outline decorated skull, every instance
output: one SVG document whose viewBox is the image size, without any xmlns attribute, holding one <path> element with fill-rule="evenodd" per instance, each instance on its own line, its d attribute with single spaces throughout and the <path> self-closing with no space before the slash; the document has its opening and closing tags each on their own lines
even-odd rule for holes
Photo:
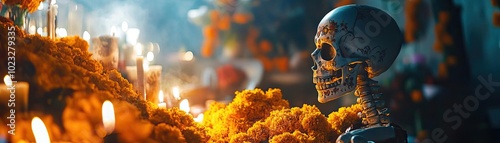
<svg viewBox="0 0 500 143">
<path fill-rule="evenodd" d="M 403 36 L 398 26 L 392 17 L 383 11 L 373 7 L 357 5 L 347 5 L 335 9 L 329 12 L 319 23 L 315 37 L 316 48 L 311 55 L 315 64 L 312 66 L 313 74 L 313 82 L 316 86 L 318 93 L 318 101 L 324 103 L 336 99 L 354 91 L 356 84 L 359 70 L 365 70 L 370 78 L 377 76 L 386 71 L 392 64 L 399 53 L 402 44 Z"/>
</svg>

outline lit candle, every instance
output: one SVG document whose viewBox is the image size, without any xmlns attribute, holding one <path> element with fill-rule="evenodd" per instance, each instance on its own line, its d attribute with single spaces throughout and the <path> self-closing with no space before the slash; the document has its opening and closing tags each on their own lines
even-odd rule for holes
<svg viewBox="0 0 500 143">
<path fill-rule="evenodd" d="M 102 108 L 102 116 L 103 124 L 107 134 L 111 134 L 114 130 L 115 126 L 115 116 L 113 104 L 108 100 L 107 100 L 103 103 Z"/>
<path fill-rule="evenodd" d="M 173 87 L 172 91 L 173 95 L 176 100 L 180 100 L 180 93 L 179 88 L 180 87 L 176 86 L 174 87 Z"/>
<path fill-rule="evenodd" d="M 9 75 L 5 75 L 3 80 L 5 84 L 0 84 L 0 101 L 7 101 L 5 105 L 9 106 L 9 108 L 14 109 L 19 112 L 20 111 L 27 111 L 28 109 L 28 102 L 29 88 L 29 84 L 26 82 L 22 82 L 12 81 L 12 79 Z"/>
<path fill-rule="evenodd" d="M 120 142 L 118 140 L 118 134 L 114 132 L 115 126 L 115 114 L 113 104 L 108 100 L 107 100 L 103 102 L 102 109 L 102 120 L 104 128 L 106 132 L 106 136 L 104 138 L 104 143 L 116 142 Z"/>
<path fill-rule="evenodd" d="M 180 103 L 179 108 L 181 110 L 187 112 L 185 113 L 190 113 L 190 108 L 189 101 L 187 99 L 183 99 Z"/>
<path fill-rule="evenodd" d="M 50 138 L 46 127 L 43 121 L 38 117 L 34 117 L 32 120 L 31 125 L 32 131 L 34 135 L 35 139 L 37 143 L 50 143 Z"/>
<path fill-rule="evenodd" d="M 88 31 L 84 31 L 83 36 L 82 34 L 82 38 L 86 41 L 89 42 L 91 37 Z"/>
<path fill-rule="evenodd" d="M 159 99 L 158 107 L 161 109 L 166 109 L 167 107 L 167 105 L 164 101 L 164 94 L 162 90 L 160 90 L 159 93 L 158 97 Z"/>
<path fill-rule="evenodd" d="M 147 99 L 145 91 L 145 87 L 144 70 L 144 59 L 142 55 L 142 46 L 141 44 L 137 44 L 135 48 L 137 56 L 136 61 L 137 67 L 137 89 L 140 96 L 144 96 L 143 97 L 145 101 Z"/>
<path fill-rule="evenodd" d="M 101 62 L 104 68 L 104 69 L 109 70 L 116 69 L 118 68 L 119 50 L 119 43 L 118 45 L 119 40 L 117 37 L 109 36 L 101 36 L 92 39 L 93 58 Z"/>
<path fill-rule="evenodd" d="M 197 114 L 199 115 L 195 118 L 194 117 L 194 121 L 199 123 L 203 121 L 204 115 L 202 112 L 201 114 Z"/>
<path fill-rule="evenodd" d="M 57 12 L 58 5 L 56 5 L 56 0 L 49 0 L 49 5 L 47 15 L 47 36 L 50 38 L 55 38 L 55 33 L 57 22 L 56 20 Z"/>
</svg>

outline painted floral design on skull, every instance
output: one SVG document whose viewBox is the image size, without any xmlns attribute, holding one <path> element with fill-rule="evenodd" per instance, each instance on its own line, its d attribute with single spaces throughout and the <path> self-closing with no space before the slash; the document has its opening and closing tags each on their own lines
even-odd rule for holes
<svg viewBox="0 0 500 143">
<path fill-rule="evenodd" d="M 318 92 L 318 101 L 324 103 L 338 98 L 348 94 L 355 90 L 357 83 L 357 77 L 359 70 L 366 70 L 371 78 L 379 75 L 387 70 L 392 64 L 399 53 L 402 43 L 402 34 L 394 19 L 385 12 L 379 9 L 367 6 L 355 5 L 347 5 L 335 9 L 329 12 L 320 22 L 314 39 L 316 48 L 311 55 L 315 65 L 312 66 L 313 74 L 313 81 Z M 360 64 L 365 64 L 366 69 L 360 69 Z"/>
</svg>

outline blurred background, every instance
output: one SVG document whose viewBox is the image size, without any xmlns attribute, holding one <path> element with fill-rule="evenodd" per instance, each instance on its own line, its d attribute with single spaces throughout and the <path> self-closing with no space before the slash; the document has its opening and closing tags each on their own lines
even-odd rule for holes
<svg viewBox="0 0 500 143">
<path fill-rule="evenodd" d="M 441 128 L 448 137 L 447 142 L 500 142 L 500 126 L 499 85 L 488 88 L 479 80 L 480 76 L 487 81 L 500 81 L 500 32 L 500 1 L 496 0 L 146 0 L 57 0 L 57 25 L 56 33 L 58 37 L 77 35 L 87 40 L 91 46 L 97 44 L 92 39 L 104 36 L 117 37 L 119 50 L 118 70 L 128 79 L 133 79 L 126 66 L 136 66 L 133 50 L 141 46 L 151 65 L 161 66 L 161 75 L 160 88 L 166 92 L 167 96 L 176 92 L 203 110 L 206 103 L 213 101 L 228 102 L 234 97 L 234 92 L 245 89 L 262 88 L 280 88 L 285 99 L 289 100 L 291 106 L 316 105 L 326 115 L 343 106 L 349 106 L 356 103 L 356 96 L 348 96 L 323 104 L 317 102 L 317 93 L 312 82 L 312 60 L 310 54 L 315 48 L 313 40 L 319 22 L 324 15 L 336 7 L 349 4 L 361 4 L 376 7 L 385 11 L 394 18 L 403 33 L 405 41 L 398 57 L 390 69 L 383 74 L 375 78 L 381 84 L 383 93 L 392 112 L 391 116 L 395 122 L 407 130 L 412 142 L 421 142 L 426 139 L 432 139 L 435 128 Z M 29 14 L 28 33 L 46 34 L 45 26 L 48 0 L 39 7 L 40 11 Z M 481 86 L 480 93 L 491 93 L 490 97 L 484 100 L 472 101 L 470 97 L 477 95 L 477 86 Z M 475 106 L 477 102 L 477 109 L 460 112 L 463 104 Z"/>
</svg>

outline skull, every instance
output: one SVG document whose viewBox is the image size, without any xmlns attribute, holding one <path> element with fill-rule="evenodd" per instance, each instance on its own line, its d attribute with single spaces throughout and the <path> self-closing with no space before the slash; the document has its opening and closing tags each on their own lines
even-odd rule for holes
<svg viewBox="0 0 500 143">
<path fill-rule="evenodd" d="M 313 82 L 316 86 L 318 93 L 318 101 L 324 103 L 339 98 L 352 92 L 356 88 L 358 73 L 366 71 L 370 79 L 386 71 L 392 64 L 399 53 L 402 44 L 403 38 L 402 34 L 393 18 L 382 10 L 373 7 L 357 5 L 347 5 L 335 9 L 329 12 L 319 23 L 315 37 L 315 42 L 316 48 L 311 55 L 315 64 L 312 66 L 313 74 Z"/>
</svg>

